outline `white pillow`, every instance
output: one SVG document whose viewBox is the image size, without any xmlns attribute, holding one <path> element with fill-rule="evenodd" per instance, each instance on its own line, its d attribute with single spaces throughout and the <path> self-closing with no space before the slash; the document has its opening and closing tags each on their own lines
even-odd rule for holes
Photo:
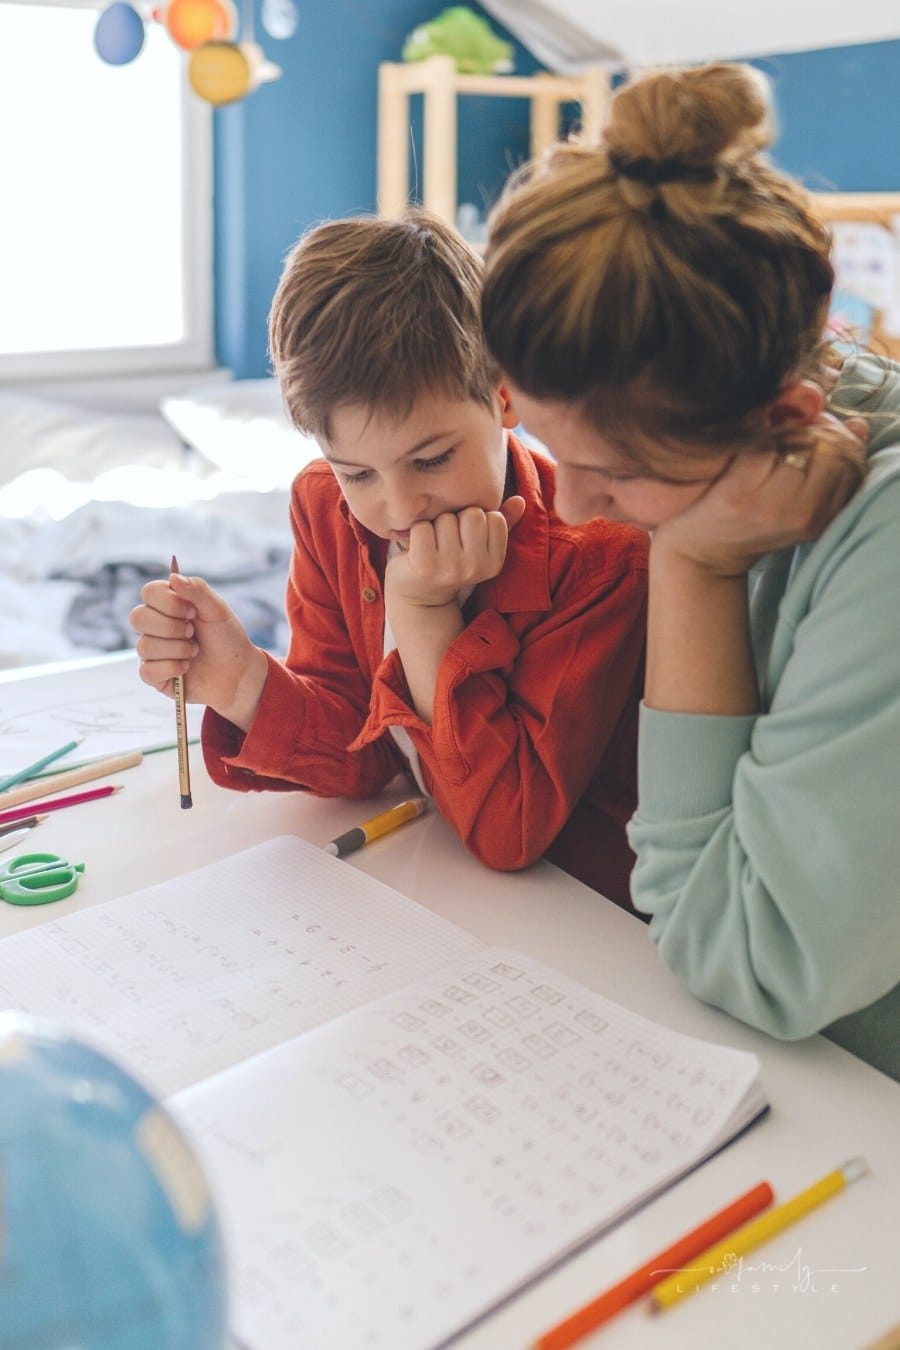
<svg viewBox="0 0 900 1350">
<path fill-rule="evenodd" d="M 160 405 L 162 414 L 188 444 L 226 473 L 250 482 L 259 490 L 288 487 L 304 465 L 321 453 L 317 442 L 296 430 L 285 412 L 278 383 L 274 378 L 211 383 L 163 399 Z"/>
<path fill-rule="evenodd" d="M 53 470 L 72 482 L 90 482 L 109 470 L 132 464 L 161 468 L 179 467 L 184 459 L 183 444 L 158 414 L 109 413 L 85 409 L 43 397 L 0 389 L 0 485 L 11 482 L 25 471 L 41 469 Z"/>
</svg>

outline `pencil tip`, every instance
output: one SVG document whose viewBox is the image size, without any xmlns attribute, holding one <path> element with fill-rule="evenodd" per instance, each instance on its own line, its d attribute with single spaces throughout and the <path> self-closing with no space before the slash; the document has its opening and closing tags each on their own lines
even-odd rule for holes
<svg viewBox="0 0 900 1350">
<path fill-rule="evenodd" d="M 177 559 L 173 553 L 171 560 L 170 571 L 177 574 L 179 571 Z"/>
</svg>

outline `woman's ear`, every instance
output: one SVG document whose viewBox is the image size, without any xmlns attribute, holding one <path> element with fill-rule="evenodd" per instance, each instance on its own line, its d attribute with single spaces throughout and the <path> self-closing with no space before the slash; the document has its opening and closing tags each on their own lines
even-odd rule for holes
<svg viewBox="0 0 900 1350">
<path fill-rule="evenodd" d="M 822 388 L 812 380 L 803 379 L 794 381 L 785 385 L 768 406 L 766 421 L 769 427 L 807 426 L 813 424 L 825 408 L 826 397 Z"/>
<path fill-rule="evenodd" d="M 501 386 L 499 390 L 499 396 L 501 411 L 501 423 L 504 428 L 511 429 L 515 428 L 519 423 L 520 419 L 514 407 L 510 396 L 505 386 Z"/>
</svg>

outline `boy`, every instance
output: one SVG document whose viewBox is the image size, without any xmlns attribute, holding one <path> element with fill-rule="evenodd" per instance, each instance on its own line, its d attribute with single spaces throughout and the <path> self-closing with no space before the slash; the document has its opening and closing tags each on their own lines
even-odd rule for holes
<svg viewBox="0 0 900 1350">
<path fill-rule="evenodd" d="M 473 853 L 494 869 L 523 868 L 544 854 L 624 904 L 631 859 L 623 831 L 634 805 L 634 745 L 644 636 L 647 542 L 642 531 L 603 521 L 569 528 L 552 513 L 553 467 L 508 434 L 518 421 L 483 345 L 479 314 L 481 262 L 455 232 L 422 211 L 397 222 L 365 217 L 328 222 L 305 235 L 288 258 L 269 316 L 273 364 L 293 422 L 319 440 L 325 458 L 306 467 L 292 486 L 291 517 L 295 544 L 287 592 L 290 644 L 283 662 L 254 647 L 234 615 L 201 579 L 176 576 L 146 585 L 133 616 L 142 680 L 170 694 L 174 675 L 184 674 L 187 699 L 207 704 L 202 743 L 207 767 L 216 783 L 242 790 L 305 789 L 324 796 L 370 797 L 404 769 L 416 778 Z"/>
</svg>

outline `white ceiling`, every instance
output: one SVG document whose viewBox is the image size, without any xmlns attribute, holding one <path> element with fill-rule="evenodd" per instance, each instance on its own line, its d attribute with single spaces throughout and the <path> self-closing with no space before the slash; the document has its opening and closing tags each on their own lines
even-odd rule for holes
<svg viewBox="0 0 900 1350">
<path fill-rule="evenodd" d="M 493 15 L 550 69 L 565 73 L 598 63 L 620 68 L 768 55 L 900 38 L 900 0 L 867 0 L 854 6 L 847 0 L 480 0 L 484 9 Z"/>
</svg>

